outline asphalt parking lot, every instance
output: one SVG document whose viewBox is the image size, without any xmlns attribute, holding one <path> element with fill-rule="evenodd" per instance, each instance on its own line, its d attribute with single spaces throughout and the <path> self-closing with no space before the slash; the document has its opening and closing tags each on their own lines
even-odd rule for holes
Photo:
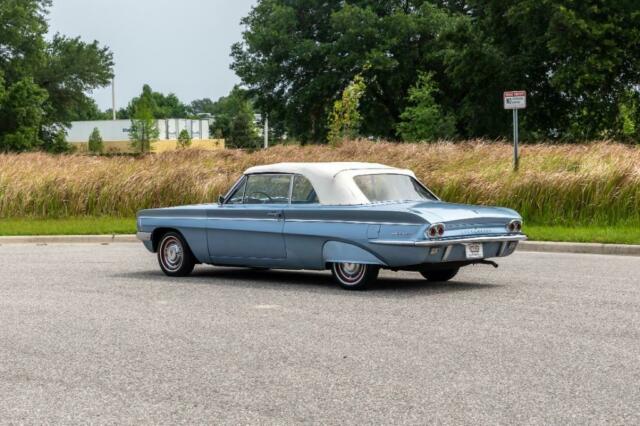
<svg viewBox="0 0 640 426">
<path fill-rule="evenodd" d="M 379 285 L 369 292 L 346 292 L 333 285 L 328 273 L 271 271 L 263 272 L 198 266 L 192 278 L 171 280 L 160 273 L 154 257 L 137 244 L 91 245 L 0 245 L 0 423 L 202 423 L 447 424 L 511 423 L 546 424 L 640 423 L 640 257 L 528 253 L 520 252 L 505 260 L 497 270 L 487 266 L 468 267 L 450 284 L 428 284 L 415 273 L 383 273 Z"/>
</svg>

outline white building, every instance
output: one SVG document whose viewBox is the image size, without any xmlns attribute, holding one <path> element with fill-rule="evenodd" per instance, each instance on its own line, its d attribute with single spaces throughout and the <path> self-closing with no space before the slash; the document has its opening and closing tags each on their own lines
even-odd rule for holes
<svg viewBox="0 0 640 426">
<path fill-rule="evenodd" d="M 97 128 L 104 142 L 105 152 L 131 152 L 129 132 L 131 125 L 131 120 L 102 120 L 100 121 L 74 121 L 68 130 L 66 140 L 80 151 L 86 151 L 89 138 L 94 129 Z M 178 137 L 182 130 L 187 130 L 192 140 L 192 147 L 202 149 L 217 149 L 224 148 L 224 141 L 210 138 L 210 121 L 206 119 L 160 119 L 155 121 L 160 134 L 153 146 L 153 151 L 165 151 L 175 149 Z"/>
<path fill-rule="evenodd" d="M 131 124 L 131 120 L 115 120 L 113 121 L 78 121 L 72 122 L 70 127 L 67 132 L 67 142 L 72 143 L 86 143 L 95 127 L 98 129 L 104 141 L 129 141 L 129 131 Z M 182 130 L 186 129 L 193 140 L 209 140 L 209 121 L 199 119 L 195 120 L 187 119 L 158 119 L 157 126 L 160 132 L 158 140 L 177 140 L 179 135 Z"/>
</svg>

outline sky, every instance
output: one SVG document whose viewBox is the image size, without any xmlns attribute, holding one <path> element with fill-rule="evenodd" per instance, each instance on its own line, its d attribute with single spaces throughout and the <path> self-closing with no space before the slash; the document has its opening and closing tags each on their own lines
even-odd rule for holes
<svg viewBox="0 0 640 426">
<path fill-rule="evenodd" d="M 85 41 L 97 40 L 111 49 L 115 61 L 116 109 L 124 107 L 132 97 L 137 96 L 145 83 L 150 85 L 155 92 L 174 93 L 185 103 L 206 97 L 216 99 L 227 94 L 239 80 L 229 68 L 231 44 L 241 40 L 242 27 L 240 23 L 241 18 L 247 15 L 257 0 L 54 0 L 49 16 L 50 34 L 58 32 L 67 36 L 79 36 Z M 95 90 L 91 95 L 102 109 L 111 108 L 111 87 Z"/>
</svg>

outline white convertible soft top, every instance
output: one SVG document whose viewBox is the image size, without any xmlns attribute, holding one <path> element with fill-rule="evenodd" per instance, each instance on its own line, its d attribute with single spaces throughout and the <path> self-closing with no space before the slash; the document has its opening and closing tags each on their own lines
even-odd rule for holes
<svg viewBox="0 0 640 426">
<path fill-rule="evenodd" d="M 369 201 L 356 184 L 352 178 L 359 175 L 382 174 L 400 174 L 415 177 L 414 173 L 409 170 L 395 168 L 380 164 L 355 162 L 328 162 L 324 163 L 282 163 L 252 167 L 245 171 L 245 175 L 254 174 L 266 174 L 273 173 L 296 174 L 302 175 L 310 181 L 316 192 L 321 204 L 332 205 L 351 205 L 368 204 Z"/>
</svg>

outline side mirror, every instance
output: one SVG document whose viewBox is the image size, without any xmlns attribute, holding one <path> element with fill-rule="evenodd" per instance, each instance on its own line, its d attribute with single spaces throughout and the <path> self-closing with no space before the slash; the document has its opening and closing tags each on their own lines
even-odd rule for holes
<svg viewBox="0 0 640 426">
<path fill-rule="evenodd" d="M 223 195 L 219 195 L 218 202 L 219 205 L 223 205 L 225 200 L 225 197 Z"/>
</svg>

